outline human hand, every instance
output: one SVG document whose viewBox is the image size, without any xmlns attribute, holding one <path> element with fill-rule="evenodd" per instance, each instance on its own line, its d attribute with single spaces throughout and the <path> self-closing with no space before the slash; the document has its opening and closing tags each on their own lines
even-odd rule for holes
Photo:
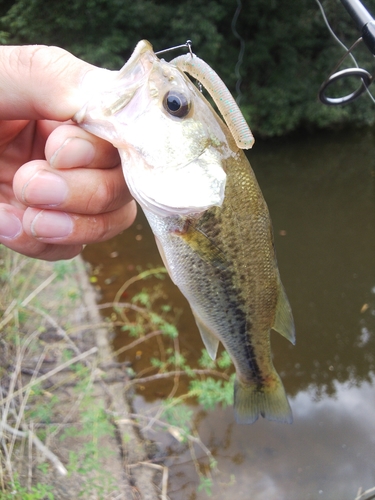
<svg viewBox="0 0 375 500">
<path fill-rule="evenodd" d="M 136 207 L 125 183 L 117 150 L 107 142 L 92 135 L 72 123 L 70 119 L 87 101 L 90 93 L 113 78 L 113 73 L 87 64 L 65 51 L 54 47 L 34 46 L 17 47 L 3 46 L 0 50 L 0 88 L 1 92 L 0 119 L 0 243 L 22 254 L 46 260 L 68 259 L 78 254 L 86 243 L 103 241 L 112 237 L 131 225 L 135 217 Z"/>
</svg>

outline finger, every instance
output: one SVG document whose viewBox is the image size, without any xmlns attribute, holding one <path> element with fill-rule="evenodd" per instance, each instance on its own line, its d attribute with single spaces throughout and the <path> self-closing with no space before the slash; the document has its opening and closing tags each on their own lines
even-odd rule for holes
<svg viewBox="0 0 375 500">
<path fill-rule="evenodd" d="M 65 124 L 56 128 L 48 137 L 45 148 L 45 155 L 47 160 L 52 167 L 56 169 L 62 169 L 86 166 L 92 168 L 111 168 L 119 164 L 120 160 L 118 152 L 111 144 L 85 131 L 76 125 L 70 124 Z"/>
<path fill-rule="evenodd" d="M 13 191 L 17 199 L 26 206 L 53 209 L 75 213 L 91 215 L 113 211 L 129 203 L 132 197 L 125 182 L 121 166 L 117 164 L 114 168 L 98 169 L 77 168 L 60 170 L 55 170 L 44 160 L 35 160 L 23 165 L 16 173 L 13 180 Z"/>
<path fill-rule="evenodd" d="M 0 182 L 6 182 L 13 177 L 15 171 L 23 164 L 31 159 L 44 158 L 44 152 L 46 140 L 53 130 L 62 123 L 50 120 L 28 121 L 30 120 L 4 120 L 0 122 Z"/>
<path fill-rule="evenodd" d="M 36 45 L 34 46 L 0 46 L 0 58 L 2 65 L 2 70 L 0 74 L 0 87 L 2 91 L 2 105 L 0 111 L 0 119 L 45 119 L 63 121 L 70 119 L 87 101 L 90 93 L 112 80 L 115 72 L 97 68 L 80 60 L 61 48 Z"/>
<path fill-rule="evenodd" d="M 31 208 L 26 208 L 23 218 L 23 228 L 26 234 L 44 243 L 52 243 L 66 245 L 91 243 L 104 241 L 113 237 L 123 230 L 127 229 L 134 221 L 136 214 L 136 205 L 134 201 L 131 202 L 117 210 L 104 214 L 99 214 L 94 216 L 68 213 L 51 210 L 42 210 Z"/>
<path fill-rule="evenodd" d="M 57 244 L 50 244 L 39 241 L 25 233 L 22 224 L 23 211 L 17 208 L 4 204 L 0 204 L 0 243 L 14 251 L 29 257 L 42 259 L 52 261 L 63 259 L 69 259 L 79 254 L 83 248 L 82 244 L 63 245 Z"/>
</svg>

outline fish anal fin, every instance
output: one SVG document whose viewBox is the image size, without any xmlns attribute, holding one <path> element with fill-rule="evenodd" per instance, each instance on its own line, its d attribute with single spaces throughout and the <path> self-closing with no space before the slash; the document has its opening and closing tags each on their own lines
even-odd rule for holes
<svg viewBox="0 0 375 500">
<path fill-rule="evenodd" d="M 283 286 L 280 281 L 278 299 L 276 309 L 275 320 L 274 324 L 272 328 L 283 336 L 288 340 L 294 345 L 295 343 L 295 330 L 293 317 L 290 305 Z"/>
<path fill-rule="evenodd" d="M 263 386 L 259 387 L 256 383 L 247 384 L 240 382 L 236 378 L 234 388 L 234 407 L 237 424 L 252 424 L 261 416 L 269 420 L 278 422 L 291 424 L 293 420 L 292 412 L 281 380 L 276 372 L 274 371 L 272 385 Z"/>
<path fill-rule="evenodd" d="M 203 342 L 208 353 L 212 360 L 216 359 L 217 352 L 219 344 L 219 341 L 212 331 L 208 328 L 194 311 L 192 311 Z"/>
</svg>

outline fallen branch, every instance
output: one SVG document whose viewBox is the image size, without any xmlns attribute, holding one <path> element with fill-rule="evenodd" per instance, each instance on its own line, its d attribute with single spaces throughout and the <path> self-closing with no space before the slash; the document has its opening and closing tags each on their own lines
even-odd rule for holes
<svg viewBox="0 0 375 500">
<path fill-rule="evenodd" d="M 52 273 L 49 277 L 34 290 L 21 302 L 20 307 L 24 307 L 39 293 L 46 287 L 57 277 L 57 273 Z M 9 306 L 7 310 L 8 314 L 0 323 L 0 331 L 13 317 L 12 311 L 17 306 L 17 301 L 13 301 L 11 304 L 11 311 Z"/>
<path fill-rule="evenodd" d="M 148 334 L 119 349 L 114 352 L 113 355 L 115 357 L 124 352 L 131 349 L 141 343 L 153 337 L 158 335 L 162 335 L 164 333 L 160 330 L 156 330 Z"/>
<path fill-rule="evenodd" d="M 375 499 L 375 487 L 365 491 L 364 492 L 361 486 L 359 489 L 356 497 L 355 500 L 371 500 Z M 367 496 L 370 495 L 372 496 Z"/>
<path fill-rule="evenodd" d="M 156 424 L 166 429 L 177 441 L 181 442 L 185 438 L 192 442 L 197 443 L 204 452 L 208 457 L 213 458 L 211 451 L 206 447 L 199 437 L 184 432 L 178 427 L 167 423 L 157 419 L 140 414 L 129 414 L 130 419 L 120 419 L 116 420 L 116 423 L 132 424 L 142 429 L 144 427 L 140 424 L 134 419 L 152 420 Z"/>
<path fill-rule="evenodd" d="M 168 467 L 156 464 L 150 462 L 146 462 L 142 461 L 143 462 L 139 462 L 136 464 L 132 464 L 128 465 L 129 468 L 133 468 L 138 467 L 141 465 L 145 466 L 159 470 L 162 470 L 162 487 L 161 500 L 168 500 L 167 492 L 168 480 Z"/>
<path fill-rule="evenodd" d="M 150 276 L 163 273 L 163 274 L 167 274 L 167 270 L 163 267 L 159 267 L 161 268 L 157 268 L 141 272 L 140 274 L 129 279 L 121 286 L 116 295 L 114 300 L 114 304 L 119 302 L 122 295 L 127 288 L 132 284 L 136 282 L 144 279 Z"/>
<path fill-rule="evenodd" d="M 135 378 L 128 383 L 123 390 L 127 390 L 131 386 L 137 384 L 146 383 L 158 380 L 176 376 L 177 375 L 185 375 L 189 376 L 192 372 L 196 375 L 212 375 L 217 376 L 223 378 L 229 382 L 230 378 L 227 374 L 215 370 L 205 369 L 192 369 L 188 371 L 190 372 L 186 372 L 182 370 L 171 371 L 163 373 L 159 373 L 147 377 Z"/>
<path fill-rule="evenodd" d="M 24 438 L 28 438 L 32 440 L 32 442 L 53 465 L 60 474 L 64 476 L 67 475 L 68 471 L 62 463 L 54 453 L 48 448 L 42 442 L 33 431 L 30 430 L 30 429 L 22 431 L 15 429 L 6 423 L 0 423 L 0 435 L 5 431 L 20 439 Z"/>
<path fill-rule="evenodd" d="M 55 328 L 58 333 L 69 344 L 74 351 L 76 355 L 78 355 L 82 353 L 71 339 L 67 333 L 57 322 L 54 318 L 44 311 L 39 308 L 35 307 L 29 304 L 26 308 L 45 318 L 47 322 L 49 322 L 52 327 Z"/>
<path fill-rule="evenodd" d="M 137 312 L 143 313 L 147 313 L 148 311 L 147 309 L 128 302 L 109 302 L 105 303 L 96 305 L 98 309 L 117 308 L 130 309 Z"/>
<path fill-rule="evenodd" d="M 31 387 L 40 383 L 63 370 L 69 366 L 78 362 L 97 352 L 98 348 L 94 347 L 86 351 L 75 357 L 63 363 L 54 369 L 43 375 L 37 378 L 20 389 L 14 392 L 5 398 L 0 401 L 0 405 L 3 405 L 7 403 L 16 396 L 24 392 Z"/>
</svg>

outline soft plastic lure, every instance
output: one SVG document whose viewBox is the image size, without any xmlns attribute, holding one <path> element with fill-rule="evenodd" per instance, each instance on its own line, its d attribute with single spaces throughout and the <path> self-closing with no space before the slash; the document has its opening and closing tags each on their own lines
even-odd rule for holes
<svg viewBox="0 0 375 500">
<path fill-rule="evenodd" d="M 237 104 L 233 97 L 224 83 L 215 71 L 203 60 L 193 54 L 185 54 L 174 59 L 169 63 L 174 65 L 179 69 L 187 73 L 197 79 L 209 93 L 217 106 L 234 138 L 238 147 L 242 149 L 250 149 L 254 143 L 254 137 Z"/>
</svg>

